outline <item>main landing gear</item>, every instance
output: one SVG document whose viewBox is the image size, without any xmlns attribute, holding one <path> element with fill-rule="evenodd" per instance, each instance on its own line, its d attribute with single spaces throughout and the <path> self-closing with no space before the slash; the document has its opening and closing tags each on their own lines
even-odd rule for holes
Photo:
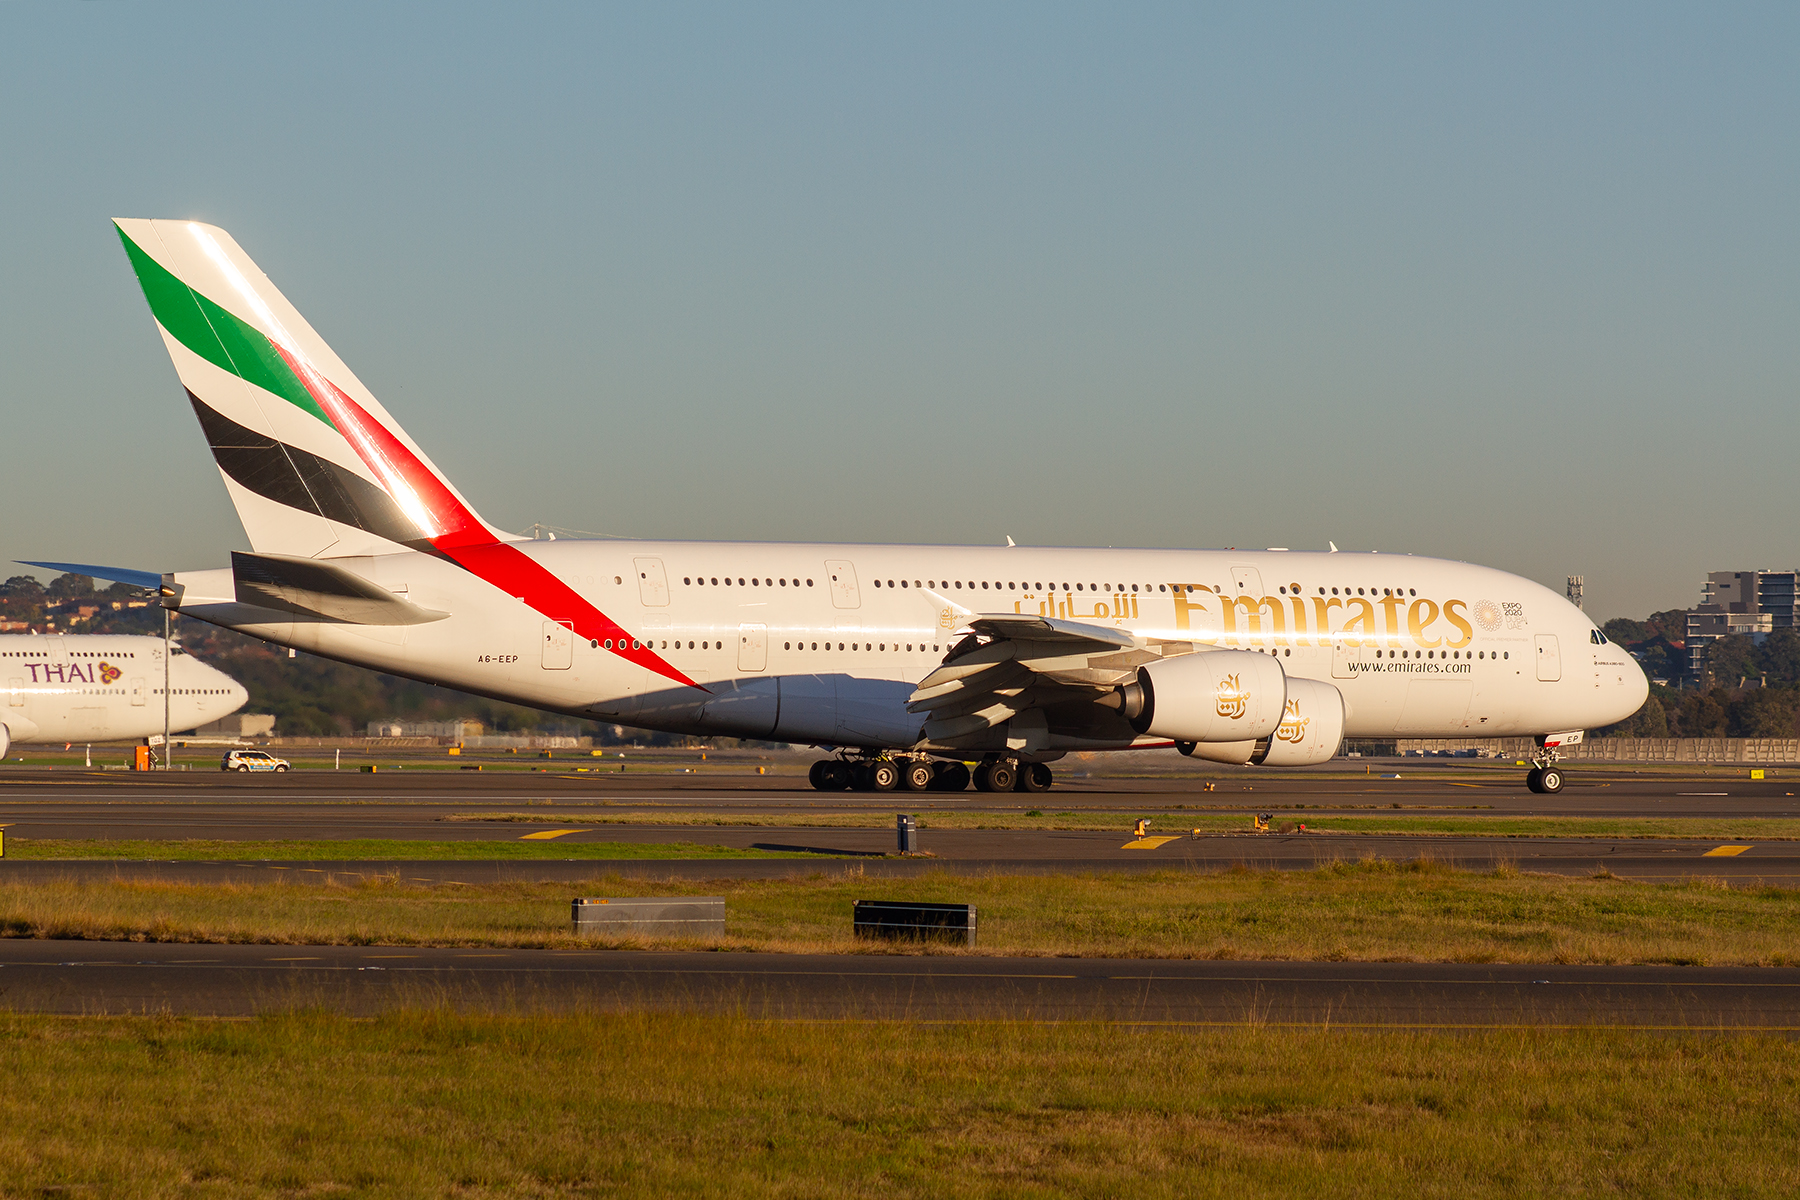
<svg viewBox="0 0 1800 1200">
<path fill-rule="evenodd" d="M 972 781 L 980 792 L 1048 792 L 1055 779 L 1049 767 L 1041 763 L 1023 763 L 1004 757 L 989 758 L 976 765 L 974 772 L 963 762 L 886 755 L 878 757 L 825 759 L 814 763 L 809 771 L 809 783 L 819 791 L 964 791 Z"/>
</svg>

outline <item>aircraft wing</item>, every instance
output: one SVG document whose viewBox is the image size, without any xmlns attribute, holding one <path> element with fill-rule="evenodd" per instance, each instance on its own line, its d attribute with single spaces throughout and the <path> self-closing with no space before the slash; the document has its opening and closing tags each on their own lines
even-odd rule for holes
<svg viewBox="0 0 1800 1200">
<path fill-rule="evenodd" d="M 22 564 L 114 582 L 121 582 L 153 590 L 159 589 L 162 583 L 162 574 L 123 568 L 81 564 L 16 560 Z"/>
<path fill-rule="evenodd" d="M 972 615 L 965 626 L 973 632 L 953 649 L 946 662 L 922 680 L 908 701 L 908 711 L 926 715 L 925 737 L 940 742 L 979 735 L 1030 710 L 1105 701 L 1114 688 L 1135 678 L 1138 666 L 1161 658 L 1161 649 L 1123 630 L 1061 619 L 1005 613 Z"/>
</svg>

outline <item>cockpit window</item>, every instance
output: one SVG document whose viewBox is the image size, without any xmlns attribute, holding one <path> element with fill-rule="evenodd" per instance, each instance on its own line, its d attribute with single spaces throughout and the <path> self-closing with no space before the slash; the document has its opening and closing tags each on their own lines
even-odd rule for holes
<svg viewBox="0 0 1800 1200">
<path fill-rule="evenodd" d="M 1590 638 L 1591 644 L 1600 645 L 1610 644 L 1603 632 L 1596 628 L 1591 631 Z"/>
</svg>

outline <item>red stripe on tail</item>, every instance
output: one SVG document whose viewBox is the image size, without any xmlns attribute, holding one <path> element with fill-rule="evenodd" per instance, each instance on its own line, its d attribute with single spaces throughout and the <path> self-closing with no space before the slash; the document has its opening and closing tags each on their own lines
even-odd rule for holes
<svg viewBox="0 0 1800 1200">
<path fill-rule="evenodd" d="M 634 649 L 631 635 L 560 579 L 514 545 L 500 541 L 405 444 L 308 363 L 301 363 L 276 341 L 271 343 L 400 507 L 415 521 L 430 523 L 423 532 L 434 548 L 473 574 L 526 604 L 550 620 L 571 622 L 577 635 L 597 643 L 613 641 L 615 654 L 685 686 L 701 687 L 648 648 Z M 414 504 L 395 491 L 408 489 Z"/>
</svg>

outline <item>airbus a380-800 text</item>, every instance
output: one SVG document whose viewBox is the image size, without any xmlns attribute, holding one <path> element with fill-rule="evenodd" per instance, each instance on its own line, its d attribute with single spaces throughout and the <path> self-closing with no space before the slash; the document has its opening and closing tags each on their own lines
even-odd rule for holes
<svg viewBox="0 0 1800 1200">
<path fill-rule="evenodd" d="M 1464 563 L 1385 554 L 878 545 L 530 540 L 487 524 L 225 231 L 185 221 L 121 220 L 115 224 L 253 549 L 225 568 L 164 575 L 164 605 L 281 645 L 559 713 L 658 730 L 815 744 L 835 753 L 812 769 L 819 788 L 964 788 L 1042 790 L 1052 783 L 1051 763 L 1069 752 L 1167 747 L 1221 763 L 1287 765 L 1327 761 L 1345 738 L 1540 736 L 1532 787 L 1559 789 L 1556 747 L 1637 710 L 1648 689 L 1638 665 L 1561 596 L 1518 576 Z"/>
</svg>

